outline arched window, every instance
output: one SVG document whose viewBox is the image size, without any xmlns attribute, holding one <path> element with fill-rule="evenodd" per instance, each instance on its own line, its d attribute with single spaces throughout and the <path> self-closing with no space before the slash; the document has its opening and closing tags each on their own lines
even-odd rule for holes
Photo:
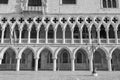
<svg viewBox="0 0 120 80">
<path fill-rule="evenodd" d="M 49 39 L 53 39 L 54 37 L 54 30 L 52 25 L 50 25 L 48 31 L 48 37 Z"/>
<path fill-rule="evenodd" d="M 14 29 L 13 33 L 14 37 L 13 35 L 14 38 L 19 38 L 19 29 L 18 24 L 16 24 Z"/>
<path fill-rule="evenodd" d="M 74 37 L 75 39 L 79 39 L 80 37 L 80 32 L 77 24 L 74 29 Z"/>
<path fill-rule="evenodd" d="M 97 33 L 95 25 L 92 25 L 91 32 L 91 38 L 97 38 Z"/>
<path fill-rule="evenodd" d="M 68 51 L 63 51 L 61 55 L 60 62 L 63 63 L 69 63 L 69 56 L 67 52 Z"/>
<path fill-rule="evenodd" d="M 103 8 L 117 8 L 117 0 L 104 0 L 102 1 L 103 3 Z"/>
<path fill-rule="evenodd" d="M 39 34 L 39 38 L 44 39 L 45 39 L 46 34 L 44 25 L 42 24 L 40 28 Z"/>
<path fill-rule="evenodd" d="M 62 39 L 63 37 L 63 33 L 61 25 L 58 25 L 57 30 L 56 36 L 57 34 L 56 38 L 57 36 L 57 39 Z"/>
<path fill-rule="evenodd" d="M 104 25 L 101 25 L 100 32 L 100 38 L 106 38 L 106 33 Z"/>
<path fill-rule="evenodd" d="M 8 0 L 0 0 L 0 4 L 8 4 Z"/>
<path fill-rule="evenodd" d="M 5 35 L 4 33 L 4 38 L 10 38 L 11 35 L 10 26 L 8 23 L 5 29 L 5 33 L 4 31 Z"/>
<path fill-rule="evenodd" d="M 109 38 L 115 38 L 115 34 L 114 29 L 112 25 L 110 25 L 109 30 Z"/>
<path fill-rule="evenodd" d="M 22 31 L 22 38 L 28 38 L 28 28 L 26 24 L 25 24 Z"/>
<path fill-rule="evenodd" d="M 88 29 L 86 25 L 84 25 L 82 31 L 82 36 L 84 39 L 88 39 L 89 37 Z"/>
<path fill-rule="evenodd" d="M 2 28 L 0 24 L 0 40 L 2 36 Z"/>
<path fill-rule="evenodd" d="M 36 29 L 35 24 L 32 26 L 31 33 L 31 38 L 37 38 L 37 33 Z"/>
<path fill-rule="evenodd" d="M 94 54 L 94 62 L 97 63 L 101 63 L 102 61 L 102 57 L 100 53 L 96 51 Z"/>
<path fill-rule="evenodd" d="M 71 39 L 71 29 L 69 25 L 67 25 L 65 31 L 65 38 L 67 39 Z"/>
</svg>

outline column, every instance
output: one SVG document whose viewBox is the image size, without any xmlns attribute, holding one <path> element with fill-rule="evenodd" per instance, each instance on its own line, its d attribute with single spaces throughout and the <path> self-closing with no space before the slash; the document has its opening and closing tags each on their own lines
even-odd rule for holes
<svg viewBox="0 0 120 80">
<path fill-rule="evenodd" d="M 73 57 L 71 60 L 71 65 L 72 71 L 75 71 L 75 59 Z"/>
<path fill-rule="evenodd" d="M 108 63 L 108 71 L 112 71 L 112 66 L 111 68 L 112 64 L 111 66 L 111 60 L 112 58 L 111 57 L 107 57 Z"/>
<path fill-rule="evenodd" d="M 65 44 L 65 30 L 63 28 L 63 44 Z"/>
<path fill-rule="evenodd" d="M 16 71 L 20 71 L 20 58 L 17 58 L 17 60 Z"/>
<path fill-rule="evenodd" d="M 39 58 L 36 58 L 35 61 L 35 71 L 38 71 L 38 62 Z"/>
<path fill-rule="evenodd" d="M 2 34 L 1 39 L 1 43 L 4 43 L 4 33 L 5 29 L 2 29 Z"/>
<path fill-rule="evenodd" d="M 91 40 L 91 30 L 89 28 L 89 43 L 91 44 L 92 43 Z"/>
<path fill-rule="evenodd" d="M 29 28 L 28 30 L 28 43 L 30 43 L 30 34 L 31 30 Z"/>
<path fill-rule="evenodd" d="M 114 30 L 115 34 L 115 41 L 117 45 L 118 43 L 118 38 L 117 33 L 117 29 Z"/>
<path fill-rule="evenodd" d="M 36 42 L 38 45 L 39 41 L 39 29 L 35 31 L 37 31 L 37 38 Z"/>
<path fill-rule="evenodd" d="M 54 43 L 56 43 L 56 30 L 54 30 Z"/>
<path fill-rule="evenodd" d="M 21 44 L 21 40 L 22 34 L 22 29 L 19 29 L 20 33 L 19 31 L 19 44 Z"/>
<path fill-rule="evenodd" d="M 91 56 L 93 55 L 89 56 L 89 67 L 90 71 L 93 71 L 93 56 Z"/>
<path fill-rule="evenodd" d="M 46 31 L 45 41 L 47 45 L 48 42 L 48 30 L 46 28 L 45 32 Z"/>
<path fill-rule="evenodd" d="M 71 29 L 71 39 L 72 37 L 71 43 L 74 44 L 74 31 L 75 30 Z"/>
<path fill-rule="evenodd" d="M 101 40 L 100 42 L 100 30 L 98 28 L 97 33 L 98 38 L 97 36 L 98 40 L 98 44 L 100 44 Z"/>
<path fill-rule="evenodd" d="M 57 61 L 56 63 L 57 59 L 58 58 L 53 58 L 53 71 L 56 71 L 56 68 L 57 64 L 56 66 Z"/>
<path fill-rule="evenodd" d="M 0 58 L 0 64 L 2 64 L 2 58 Z"/>
<path fill-rule="evenodd" d="M 80 33 L 81 45 L 83 43 L 82 34 L 82 29 L 78 30 L 80 31 Z"/>
<path fill-rule="evenodd" d="M 109 45 L 109 35 L 108 32 L 110 31 L 106 29 L 107 38 L 107 42 Z"/>
</svg>

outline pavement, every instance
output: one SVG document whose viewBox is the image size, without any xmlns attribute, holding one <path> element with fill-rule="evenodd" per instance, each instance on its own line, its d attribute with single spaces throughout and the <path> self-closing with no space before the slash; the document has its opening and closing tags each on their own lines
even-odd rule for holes
<svg viewBox="0 0 120 80">
<path fill-rule="evenodd" d="M 57 72 L 49 71 L 36 71 L 38 72 L 34 71 L 22 71 L 18 72 L 14 71 L 0 71 L 0 80 L 120 80 L 120 71 L 111 71 L 113 72 L 106 71 L 100 71 L 96 72 L 98 73 L 98 76 L 97 77 L 93 76 L 91 72 L 89 71 L 73 71 L 75 72 L 69 71 L 55 71 Z"/>
</svg>

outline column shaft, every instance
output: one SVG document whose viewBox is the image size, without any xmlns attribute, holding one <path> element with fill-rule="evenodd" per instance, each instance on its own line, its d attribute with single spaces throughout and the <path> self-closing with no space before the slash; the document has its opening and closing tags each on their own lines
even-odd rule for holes
<svg viewBox="0 0 120 80">
<path fill-rule="evenodd" d="M 107 38 L 107 42 L 109 45 L 109 30 L 106 30 Z"/>
<path fill-rule="evenodd" d="M 65 44 L 65 30 L 63 30 L 63 44 Z"/>
<path fill-rule="evenodd" d="M 98 40 L 98 44 L 100 44 L 100 30 L 97 30 L 97 34 L 98 38 L 97 36 Z"/>
<path fill-rule="evenodd" d="M 56 71 L 56 65 L 57 67 L 56 63 L 56 59 L 57 61 L 56 57 L 54 60 L 53 58 L 53 71 Z"/>
<path fill-rule="evenodd" d="M 80 33 L 81 45 L 83 43 L 82 34 L 82 30 L 81 28 Z"/>
<path fill-rule="evenodd" d="M 56 30 L 54 30 L 54 43 L 56 43 Z"/>
<path fill-rule="evenodd" d="M 75 59 L 71 59 L 71 63 L 72 71 L 75 71 L 75 61 L 74 63 Z"/>
<path fill-rule="evenodd" d="M 89 30 L 89 43 L 91 44 L 92 43 L 91 36 L 91 30 Z"/>
<path fill-rule="evenodd" d="M 75 31 L 71 30 L 71 36 L 72 40 L 71 43 L 74 44 L 74 32 Z"/>
<path fill-rule="evenodd" d="M 108 59 L 108 71 L 112 71 L 112 69 L 111 65 L 112 67 L 111 62 L 111 57 L 108 57 L 107 61 Z"/>
<path fill-rule="evenodd" d="M 48 30 L 46 30 L 46 36 L 45 39 L 47 45 L 48 42 Z"/>
<path fill-rule="evenodd" d="M 4 43 L 4 29 L 2 29 L 2 34 L 1 39 L 1 43 Z"/>
<path fill-rule="evenodd" d="M 113 30 L 115 31 L 115 39 L 117 45 L 118 43 L 118 41 L 117 30 Z"/>
<path fill-rule="evenodd" d="M 19 43 L 21 43 L 22 31 L 23 30 L 18 30 L 20 31 L 19 36 Z"/>
<path fill-rule="evenodd" d="M 28 30 L 28 43 L 30 43 L 30 37 L 31 35 L 30 34 L 31 30 Z"/>
<path fill-rule="evenodd" d="M 18 58 L 17 60 L 16 71 L 20 71 L 20 59 Z"/>
<path fill-rule="evenodd" d="M 35 71 L 38 71 L 38 59 L 39 61 L 38 57 L 36 60 L 35 58 Z"/>
<path fill-rule="evenodd" d="M 39 41 L 39 30 L 37 30 L 37 38 L 36 42 L 38 45 Z"/>
<path fill-rule="evenodd" d="M 93 71 L 93 57 L 90 57 L 89 60 L 89 67 L 90 71 Z"/>
</svg>

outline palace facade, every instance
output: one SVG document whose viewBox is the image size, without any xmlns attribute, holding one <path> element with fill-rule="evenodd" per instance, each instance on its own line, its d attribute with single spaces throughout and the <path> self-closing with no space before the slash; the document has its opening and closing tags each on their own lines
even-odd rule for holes
<svg viewBox="0 0 120 80">
<path fill-rule="evenodd" d="M 0 70 L 14 70 L 19 71 L 24 70 L 33 70 L 37 71 L 42 70 L 47 70 L 47 71 L 51 70 L 55 71 L 57 70 L 62 71 L 67 70 L 71 71 L 80 70 L 88 70 L 93 71 L 93 66 L 97 68 L 97 70 L 101 70 L 114 71 L 120 70 L 120 0 L 0 0 Z"/>
</svg>

